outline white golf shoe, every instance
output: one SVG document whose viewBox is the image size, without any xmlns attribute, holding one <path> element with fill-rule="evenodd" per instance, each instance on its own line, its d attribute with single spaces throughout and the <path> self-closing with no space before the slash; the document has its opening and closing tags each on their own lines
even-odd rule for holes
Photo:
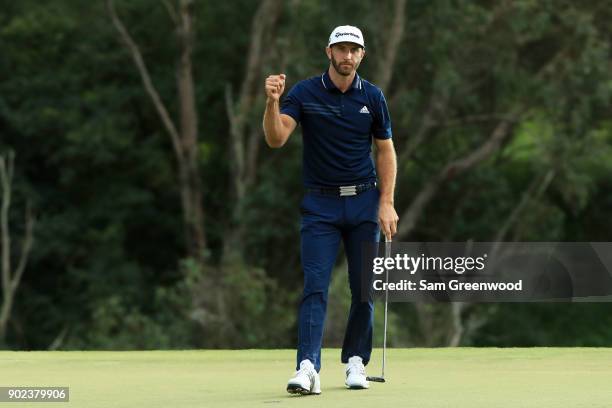
<svg viewBox="0 0 612 408">
<path fill-rule="evenodd" d="M 366 375 L 365 368 L 362 362 L 362 358 L 358 356 L 354 356 L 348 359 L 348 363 L 346 366 L 346 378 L 345 385 L 350 389 L 365 389 L 369 388 L 369 383 L 367 380 Z"/>
<path fill-rule="evenodd" d="M 304 395 L 311 394 L 321 394 L 320 382 L 320 378 L 314 367 L 314 366 L 310 360 L 301 361 L 299 370 L 295 372 L 294 376 L 289 381 L 287 385 L 287 392 L 294 394 L 300 394 Z"/>
</svg>

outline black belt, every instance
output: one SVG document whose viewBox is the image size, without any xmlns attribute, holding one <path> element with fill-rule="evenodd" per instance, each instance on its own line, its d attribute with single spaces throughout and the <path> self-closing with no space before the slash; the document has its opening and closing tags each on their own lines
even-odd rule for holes
<svg viewBox="0 0 612 408">
<path fill-rule="evenodd" d="M 327 187 L 307 188 L 306 191 L 310 193 L 315 193 L 327 195 L 340 196 L 353 196 L 372 189 L 376 187 L 376 182 L 371 182 L 362 184 L 334 187 Z"/>
</svg>

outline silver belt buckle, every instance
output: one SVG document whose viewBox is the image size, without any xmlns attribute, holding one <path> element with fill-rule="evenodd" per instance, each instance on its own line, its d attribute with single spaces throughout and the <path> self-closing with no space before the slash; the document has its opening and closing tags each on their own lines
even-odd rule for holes
<svg viewBox="0 0 612 408">
<path fill-rule="evenodd" d="M 339 188 L 340 192 L 340 196 L 350 196 L 357 195 L 357 191 L 356 190 L 357 186 L 355 185 L 351 185 L 353 186 L 340 186 Z"/>
</svg>

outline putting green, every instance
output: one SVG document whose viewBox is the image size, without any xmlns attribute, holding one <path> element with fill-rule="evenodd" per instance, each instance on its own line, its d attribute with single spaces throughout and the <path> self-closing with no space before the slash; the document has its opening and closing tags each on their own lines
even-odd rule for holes
<svg viewBox="0 0 612 408">
<path fill-rule="evenodd" d="M 323 353 L 322 394 L 318 396 L 293 396 L 285 393 L 285 385 L 293 369 L 294 350 L 239 350 L 100 352 L 0 352 L 0 386 L 70 386 L 70 403 L 49 403 L 43 406 L 98 407 L 173 407 L 308 407 L 313 406 L 336 407 L 458 407 L 482 408 L 612 407 L 612 348 L 536 348 L 514 349 L 478 348 L 448 348 L 444 349 L 389 349 L 387 355 L 387 384 L 372 383 L 369 390 L 345 390 L 343 383 L 343 366 L 339 362 L 340 350 L 327 348 Z M 380 350 L 375 350 L 372 363 L 367 367 L 369 375 L 380 375 Z M 41 407 L 40 403 L 11 403 L 6 406 Z"/>
</svg>

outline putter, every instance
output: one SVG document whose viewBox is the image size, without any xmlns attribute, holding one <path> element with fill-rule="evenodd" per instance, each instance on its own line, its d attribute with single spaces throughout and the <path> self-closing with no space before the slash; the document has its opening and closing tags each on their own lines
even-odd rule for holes
<svg viewBox="0 0 612 408">
<path fill-rule="evenodd" d="M 385 383 L 384 373 L 385 369 L 386 353 L 387 326 L 387 319 L 388 297 L 388 284 L 385 288 L 385 296 L 384 319 L 383 346 L 382 361 L 382 372 L 380 377 L 372 376 L 368 376 L 366 379 L 369 381 Z M 391 257 L 391 238 L 385 236 L 385 258 Z M 388 269 L 385 267 L 386 282 L 387 284 L 389 280 Z"/>
</svg>

